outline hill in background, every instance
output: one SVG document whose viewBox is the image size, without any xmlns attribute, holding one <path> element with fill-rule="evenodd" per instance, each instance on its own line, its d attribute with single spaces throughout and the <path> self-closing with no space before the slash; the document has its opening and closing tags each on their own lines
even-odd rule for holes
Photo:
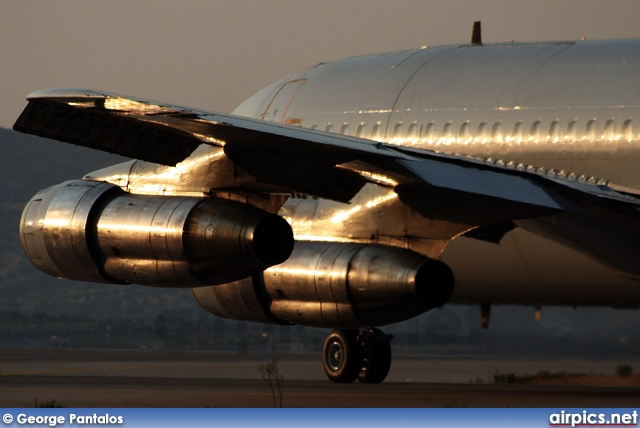
<svg viewBox="0 0 640 428">
<path fill-rule="evenodd" d="M 0 128 L 0 261 L 0 347 L 40 347 L 44 346 L 197 349 L 234 351 L 276 351 L 318 352 L 328 330 L 321 329 L 253 324 L 225 320 L 209 314 L 198 305 L 188 289 L 168 289 L 88 283 L 56 279 L 41 273 L 28 261 L 19 242 L 18 227 L 22 210 L 30 198 L 40 190 L 63 181 L 80 178 L 89 172 L 127 160 L 121 157 L 23 134 Z M 491 327 L 481 331 L 479 309 L 475 307 L 447 306 L 408 321 L 383 328 L 395 337 L 392 343 L 395 353 L 538 356 L 589 356 L 638 359 L 640 352 L 640 312 L 599 308 L 544 308 L 542 321 L 534 321 L 533 308 L 493 307 Z"/>
<path fill-rule="evenodd" d="M 141 287 L 98 284 L 61 280 L 44 275 L 31 264 L 23 252 L 19 239 L 19 222 L 22 211 L 30 198 L 40 190 L 67 180 L 78 179 L 91 171 L 128 160 L 119 156 L 18 133 L 0 128 L 0 157 L 2 164 L 0 171 L 1 192 L 0 197 L 0 276 L 2 296 L 0 309 L 31 313 L 40 312 L 55 315 L 64 314 L 76 316 L 90 316 L 102 318 L 114 316 L 140 316 L 140 306 L 165 304 L 178 309 L 186 308 L 185 303 L 193 301 L 190 290 L 176 290 L 150 289 Z"/>
</svg>

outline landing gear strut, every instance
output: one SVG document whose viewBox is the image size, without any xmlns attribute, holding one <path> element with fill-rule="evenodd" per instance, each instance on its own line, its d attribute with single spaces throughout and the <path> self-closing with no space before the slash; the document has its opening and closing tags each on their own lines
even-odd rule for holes
<svg viewBox="0 0 640 428">
<path fill-rule="evenodd" d="M 392 359 L 390 343 L 392 337 L 375 328 L 356 330 L 334 330 L 330 333 L 325 341 L 323 349 L 323 363 L 325 372 L 330 380 L 337 383 L 352 383 L 356 378 L 362 383 L 381 383 L 386 377 L 389 371 Z"/>
</svg>

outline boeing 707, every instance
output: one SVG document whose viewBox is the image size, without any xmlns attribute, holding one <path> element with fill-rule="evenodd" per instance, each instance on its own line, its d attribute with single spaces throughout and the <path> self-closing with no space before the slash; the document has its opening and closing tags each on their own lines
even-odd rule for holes
<svg viewBox="0 0 640 428">
<path fill-rule="evenodd" d="M 331 328 L 321 353 L 325 372 L 332 382 L 383 382 L 391 365 L 391 337 L 378 329 L 450 303 L 479 305 L 486 318 L 491 305 L 640 307 L 640 40 L 621 40 L 483 44 L 478 39 L 469 44 L 424 48 L 324 62 L 289 76 L 257 92 L 227 115 L 94 90 L 63 88 L 33 92 L 13 129 L 134 159 L 46 189 L 31 198 L 22 215 L 19 232 L 26 255 L 39 270 L 57 277 L 93 282 L 191 288 L 199 304 L 213 314 L 234 320 Z"/>
</svg>

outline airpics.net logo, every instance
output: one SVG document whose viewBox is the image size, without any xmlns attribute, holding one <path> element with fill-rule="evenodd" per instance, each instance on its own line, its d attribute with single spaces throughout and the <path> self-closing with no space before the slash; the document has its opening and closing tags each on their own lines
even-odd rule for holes
<svg viewBox="0 0 640 428">
<path fill-rule="evenodd" d="M 570 427 L 593 426 L 612 427 L 610 426 L 623 427 L 633 427 L 638 425 L 638 412 L 636 411 L 625 413 L 598 413 L 583 411 L 578 413 L 570 412 L 565 412 L 564 410 L 558 413 L 552 413 L 549 417 L 549 426 L 560 427 Z"/>
</svg>

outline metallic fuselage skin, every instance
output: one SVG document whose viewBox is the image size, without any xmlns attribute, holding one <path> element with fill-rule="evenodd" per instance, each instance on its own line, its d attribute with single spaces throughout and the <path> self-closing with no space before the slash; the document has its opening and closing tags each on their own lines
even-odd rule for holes
<svg viewBox="0 0 640 428">
<path fill-rule="evenodd" d="M 640 191 L 640 85 L 636 84 L 640 71 L 640 40 L 616 41 L 448 46 L 361 57 L 320 64 L 288 77 L 260 91 L 239 106 L 234 114 L 400 145 L 554 169 L 568 175 L 596 176 L 608 180 L 612 187 L 631 192 Z M 318 241 L 390 245 L 409 249 L 432 258 L 438 257 L 453 269 L 456 284 L 452 302 L 467 303 L 590 305 L 636 308 L 640 306 L 640 287 L 636 278 L 588 251 L 584 253 L 526 231 L 526 221 L 504 237 L 500 245 L 459 237 L 466 232 L 439 221 L 426 219 L 403 204 L 392 190 L 393 179 L 382 174 L 364 187 L 349 204 L 302 196 L 290 197 L 278 212 L 291 224 L 297 241 Z M 200 196 L 214 186 L 216 172 L 209 169 L 213 159 L 222 156 L 222 149 L 203 145 L 187 160 L 175 167 L 164 167 L 136 160 L 90 174 L 87 178 L 110 181 L 133 193 Z"/>
<path fill-rule="evenodd" d="M 615 184 L 640 189 L 640 173 L 638 167 L 640 124 L 637 117 L 640 107 L 640 87 L 636 84 L 640 70 L 639 42 L 613 42 L 596 42 L 449 46 L 355 58 L 319 65 L 281 81 L 245 101 L 233 113 L 413 147 L 478 157 L 489 157 L 604 178 Z"/>
</svg>

